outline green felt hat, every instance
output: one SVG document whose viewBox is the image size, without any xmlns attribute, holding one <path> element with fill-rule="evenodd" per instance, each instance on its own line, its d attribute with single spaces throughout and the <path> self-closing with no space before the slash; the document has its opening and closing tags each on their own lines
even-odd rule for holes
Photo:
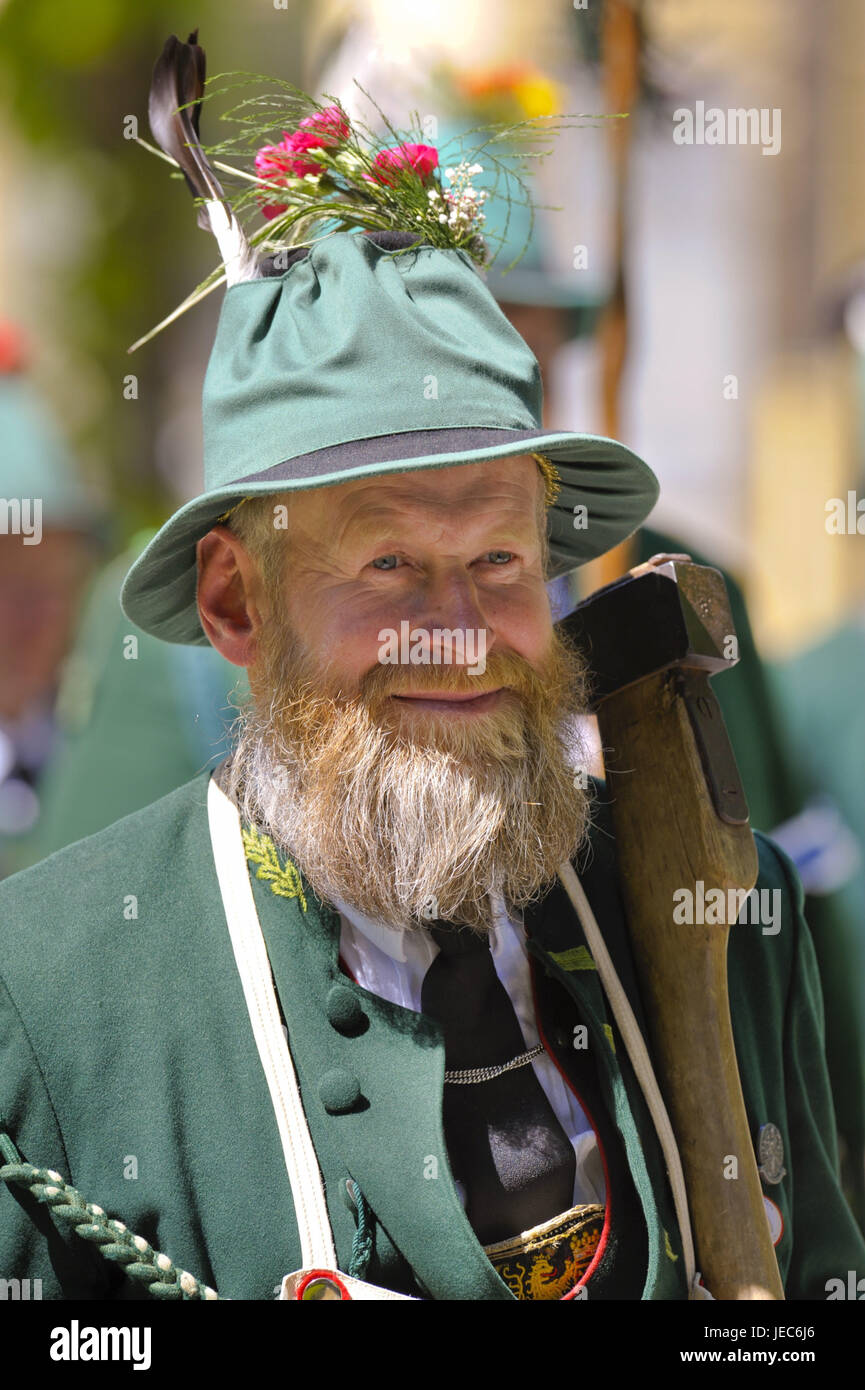
<svg viewBox="0 0 865 1390">
<path fill-rule="evenodd" d="M 559 494 L 548 510 L 552 581 L 623 541 L 646 519 L 659 493 L 654 473 L 628 449 L 609 439 L 577 433 L 545 431 L 541 423 L 542 392 L 537 361 L 521 336 L 511 327 L 465 251 L 423 245 L 413 234 L 339 232 L 287 254 L 288 268 L 234 284 L 226 292 L 203 390 L 205 491 L 171 516 L 129 571 L 121 595 L 123 610 L 142 629 L 167 641 L 203 645 L 206 641 L 196 607 L 196 544 L 234 504 L 244 498 L 333 485 L 360 478 L 467 464 L 491 458 L 538 453 L 551 460 L 562 481 Z"/>
</svg>

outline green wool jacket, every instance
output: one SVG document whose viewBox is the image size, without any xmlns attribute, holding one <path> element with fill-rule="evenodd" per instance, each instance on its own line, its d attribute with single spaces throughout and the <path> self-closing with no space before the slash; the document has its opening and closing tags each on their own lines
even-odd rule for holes
<svg viewBox="0 0 865 1390">
<path fill-rule="evenodd" d="M 213 862 L 203 774 L 166 797 L 0 884 L 0 1116 L 25 1160 L 58 1171 L 90 1200 L 229 1299 L 273 1299 L 283 1276 L 302 1265 L 295 1216 L 276 1123 L 234 961 Z M 441 1121 L 444 1045 L 435 1022 L 364 991 L 340 971 L 339 920 L 290 866 L 264 853 L 249 843 L 251 879 L 308 1121 L 321 1167 L 340 1268 L 348 1272 L 359 1218 L 347 1184 L 361 1191 L 374 1234 L 360 1277 L 426 1299 L 511 1299 L 465 1218 L 449 1169 Z M 825 1065 L 822 1008 L 813 950 L 801 909 L 801 889 L 787 858 L 759 835 L 760 888 L 781 889 L 784 914 L 776 936 L 748 924 L 731 929 L 729 957 L 731 1007 L 745 1099 L 753 1136 L 769 1121 L 782 1132 L 786 1176 L 765 1190 L 784 1217 L 777 1255 L 788 1299 L 823 1299 L 827 1280 L 865 1271 L 865 1248 L 839 1187 L 834 1118 Z M 609 1199 L 603 1248 L 586 1288 L 588 1298 L 685 1299 L 684 1259 L 660 1147 L 578 923 L 558 886 L 525 919 L 542 1037 L 583 1102 L 600 1139 Z M 42 1298 L 138 1299 L 147 1293 L 15 1184 L 0 1184 L 0 1277 L 40 1280 Z M 575 863 L 625 989 L 646 1031 L 625 932 L 603 783 L 590 845 Z M 351 1027 L 346 1025 L 346 989 L 361 1006 Z M 589 1047 L 574 1049 L 574 1028 L 586 1025 Z"/>
</svg>

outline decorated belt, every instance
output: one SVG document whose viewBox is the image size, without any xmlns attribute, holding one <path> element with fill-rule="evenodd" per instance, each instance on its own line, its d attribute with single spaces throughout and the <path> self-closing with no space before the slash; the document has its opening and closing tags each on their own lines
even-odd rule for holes
<svg viewBox="0 0 865 1390">
<path fill-rule="evenodd" d="M 578 1205 L 545 1223 L 501 1242 L 484 1247 L 485 1252 L 499 1275 L 519 1300 L 559 1300 L 574 1287 L 584 1275 L 595 1255 L 604 1225 L 605 1209 L 603 1205 Z"/>
</svg>

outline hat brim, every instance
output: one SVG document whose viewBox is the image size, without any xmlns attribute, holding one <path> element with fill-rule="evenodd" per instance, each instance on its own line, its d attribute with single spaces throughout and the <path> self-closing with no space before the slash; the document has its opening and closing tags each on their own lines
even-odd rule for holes
<svg viewBox="0 0 865 1390">
<path fill-rule="evenodd" d="M 658 498 L 659 486 L 654 474 L 638 456 L 616 441 L 599 436 L 494 428 L 472 428 L 409 432 L 331 446 L 198 496 L 179 509 L 163 526 L 128 572 L 120 595 L 123 612 L 143 630 L 170 643 L 208 645 L 198 616 L 196 544 L 234 503 L 249 497 L 335 485 L 367 477 L 424 469 L 445 468 L 528 453 L 542 453 L 553 461 L 561 480 L 560 492 L 547 514 L 550 545 L 550 582 L 600 555 L 629 537 L 646 519 Z"/>
</svg>

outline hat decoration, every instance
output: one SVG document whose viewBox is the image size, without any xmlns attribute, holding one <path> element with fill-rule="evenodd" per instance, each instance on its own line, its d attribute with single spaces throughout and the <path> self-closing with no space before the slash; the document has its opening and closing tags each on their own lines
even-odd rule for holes
<svg viewBox="0 0 865 1390">
<path fill-rule="evenodd" d="M 382 138 L 357 119 L 351 121 L 337 98 L 327 96 L 320 102 L 287 81 L 233 72 L 206 81 L 206 57 L 194 30 L 185 43 L 172 34 L 155 65 L 149 99 L 149 122 L 159 150 L 138 136 L 138 144 L 176 166 L 199 203 L 198 223 L 216 237 L 223 261 L 175 311 L 128 349 L 134 351 L 213 289 L 281 272 L 287 267 L 286 252 L 333 233 L 348 230 L 416 232 L 426 245 L 465 252 L 478 267 L 490 267 L 507 233 L 484 236 L 484 205 L 491 196 L 504 201 L 506 230 L 512 205 L 525 207 L 529 222 L 521 255 L 532 238 L 533 203 L 524 172 L 551 151 L 550 137 L 572 123 L 570 118 L 534 115 L 479 125 L 462 133 L 455 162 L 441 169 L 437 147 L 423 142 L 423 125 L 416 111 L 408 131 L 397 131 L 370 96 L 387 136 Z M 270 90 L 249 95 L 220 117 L 239 128 L 239 134 L 205 148 L 199 139 L 202 102 L 240 87 L 263 84 Z M 475 188 L 473 180 L 485 171 L 493 176 L 492 186 Z M 216 170 L 236 186 L 230 201 Z"/>
</svg>

